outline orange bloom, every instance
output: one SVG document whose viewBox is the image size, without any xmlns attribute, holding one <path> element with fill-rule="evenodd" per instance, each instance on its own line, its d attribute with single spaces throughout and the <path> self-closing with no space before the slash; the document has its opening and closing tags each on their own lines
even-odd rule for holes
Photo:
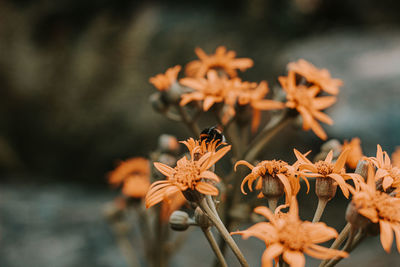
<svg viewBox="0 0 400 267">
<path fill-rule="evenodd" d="M 243 194 L 247 194 L 244 190 L 244 186 L 247 181 L 249 190 L 252 192 L 253 191 L 252 186 L 254 182 L 258 179 L 256 186 L 256 189 L 261 189 L 262 185 L 262 181 L 266 175 L 270 175 L 272 178 L 277 179 L 282 183 L 286 196 L 287 201 L 300 190 L 300 185 L 299 180 L 295 176 L 294 168 L 287 163 L 283 161 L 279 160 L 266 160 L 261 162 L 254 166 L 246 161 L 240 160 L 235 164 L 234 168 L 235 172 L 238 165 L 245 165 L 251 169 L 251 173 L 246 176 L 243 180 L 241 186 L 241 190 Z M 309 189 L 309 184 L 307 179 L 303 178 L 306 183 Z"/>
<path fill-rule="evenodd" d="M 382 186 L 384 191 L 391 187 L 396 187 L 396 188 L 400 186 L 400 168 L 392 166 L 390 158 L 386 151 L 384 152 L 383 152 L 381 147 L 378 143 L 377 148 L 377 150 L 376 157 L 371 157 L 369 158 L 375 166 L 376 166 L 377 170 L 375 177 L 376 180 L 381 180 L 382 182 Z"/>
<path fill-rule="evenodd" d="M 176 82 L 178 74 L 181 70 L 181 66 L 177 65 L 173 67 L 166 70 L 165 74 L 159 74 L 154 77 L 149 78 L 149 82 L 153 84 L 158 90 L 163 91 L 168 91 L 172 84 Z"/>
<path fill-rule="evenodd" d="M 201 141 L 197 140 L 192 139 L 194 138 L 189 138 L 188 140 L 184 141 L 180 141 L 180 143 L 183 143 L 188 149 L 190 153 L 192 159 L 195 159 L 202 156 L 208 152 L 215 153 L 217 149 L 220 145 L 224 145 L 227 143 L 221 143 L 221 141 L 219 140 L 213 140 L 209 142 L 206 140 Z"/>
<path fill-rule="evenodd" d="M 343 84 L 342 80 L 338 79 L 333 79 L 327 69 L 319 69 L 309 62 L 303 59 L 300 59 L 296 62 L 292 62 L 288 64 L 288 69 L 304 77 L 307 81 L 316 85 L 325 91 L 336 96 L 339 92 L 339 86 L 342 86 Z"/>
<path fill-rule="evenodd" d="M 317 136 L 324 140 L 327 140 L 327 135 L 315 119 L 331 125 L 333 124 L 333 120 L 324 113 L 320 111 L 327 108 L 336 102 L 336 97 L 330 96 L 316 97 L 319 91 L 318 86 L 307 87 L 303 85 L 296 85 L 295 74 L 293 71 L 289 71 L 288 77 L 279 77 L 279 80 L 286 95 L 287 100 L 286 105 L 288 108 L 295 109 L 299 112 L 303 119 L 303 129 L 306 130 L 312 129 Z"/>
<path fill-rule="evenodd" d="M 108 178 L 109 183 L 113 185 L 117 186 L 123 183 L 122 191 L 124 195 L 135 198 L 141 198 L 145 196 L 150 186 L 150 169 L 149 162 L 146 158 L 137 157 L 123 161 L 117 166 L 115 170 L 109 173 Z"/>
<path fill-rule="evenodd" d="M 298 161 L 298 167 L 300 171 L 304 171 L 300 174 L 307 177 L 311 177 L 332 179 L 338 184 L 342 191 L 345 197 L 348 198 L 349 194 L 349 187 L 351 186 L 344 181 L 350 179 L 354 181 L 356 188 L 358 188 L 360 183 L 363 179 L 360 175 L 352 173 L 346 173 L 344 167 L 348 154 L 351 150 L 344 150 L 339 156 L 336 162 L 332 164 L 333 151 L 331 150 L 323 161 L 321 160 L 315 163 L 313 163 L 305 157 L 305 156 L 295 149 L 294 150 L 295 155 Z"/>
<path fill-rule="evenodd" d="M 342 151 L 348 149 L 350 150 L 347 158 L 346 163 L 350 168 L 355 169 L 356 169 L 357 165 L 359 160 L 364 156 L 362 150 L 360 143 L 361 143 L 360 139 L 356 137 L 357 138 L 353 138 L 349 143 L 346 139 L 342 147 Z"/>
<path fill-rule="evenodd" d="M 279 207 L 274 215 L 268 208 L 262 206 L 255 208 L 255 212 L 264 216 L 270 222 L 264 222 L 258 223 L 243 231 L 238 231 L 230 234 L 240 234 L 246 239 L 252 236 L 260 239 L 265 242 L 266 248 L 262 256 L 262 267 L 269 267 L 273 265 L 272 260 L 278 261 L 279 256 L 282 255 L 283 260 L 291 266 L 300 267 L 305 266 L 305 253 L 315 258 L 322 259 L 329 259 L 337 257 L 348 257 L 347 253 L 342 251 L 326 248 L 317 244 L 330 240 L 338 235 L 336 230 L 321 222 L 313 223 L 306 221 L 301 221 L 298 214 L 298 205 L 296 200 L 293 196 L 291 203 L 289 213 L 281 213 Z"/>
<path fill-rule="evenodd" d="M 167 180 L 157 181 L 152 184 L 146 196 L 146 207 L 148 208 L 158 203 L 170 195 L 180 191 L 184 194 L 189 193 L 196 191 L 202 194 L 210 195 L 214 196 L 218 195 L 218 189 L 213 184 L 213 182 L 219 182 L 219 177 L 208 169 L 212 166 L 230 150 L 231 146 L 227 146 L 214 153 L 209 152 L 200 157 L 197 161 L 193 158 L 189 159 L 183 157 L 177 162 L 177 166 L 173 168 L 158 162 L 154 163 L 154 166 L 163 174 L 167 176 Z"/>
<path fill-rule="evenodd" d="M 392 161 L 392 165 L 397 167 L 400 168 L 400 147 L 396 147 L 395 153 L 394 151 L 392 154 L 392 158 L 391 156 Z"/>
<path fill-rule="evenodd" d="M 163 200 L 160 212 L 160 217 L 161 221 L 166 222 L 168 222 L 170 216 L 174 211 L 179 209 L 182 205 L 186 203 L 186 199 L 181 192 L 175 192 L 177 193 L 166 196 Z"/>
<path fill-rule="evenodd" d="M 357 192 L 354 189 L 352 202 L 355 206 L 356 209 L 359 214 L 367 218 L 374 223 L 379 223 L 380 229 L 380 238 L 382 246 L 389 254 L 393 240 L 393 233 L 394 231 L 397 241 L 397 249 L 400 254 L 400 199 L 391 196 L 385 193 L 376 190 L 375 177 L 379 172 L 374 173 L 372 166 L 370 165 L 368 169 L 368 174 L 367 183 L 361 183 L 361 190 Z"/>
<path fill-rule="evenodd" d="M 220 78 L 215 70 L 210 70 L 207 74 L 207 79 L 203 78 L 184 78 L 180 80 L 181 84 L 190 88 L 194 89 L 194 91 L 189 93 L 183 94 L 181 97 L 180 105 L 184 106 L 190 102 L 195 101 L 203 101 L 203 110 L 205 111 L 209 110 L 214 103 L 223 102 L 224 98 L 224 90 L 227 86 L 227 78 L 224 77 Z"/>
<path fill-rule="evenodd" d="M 225 46 L 220 46 L 216 49 L 215 54 L 208 55 L 200 48 L 196 48 L 195 52 L 199 59 L 200 60 L 195 60 L 187 64 L 185 71 L 186 75 L 190 77 L 198 77 L 196 78 L 204 77 L 210 69 L 220 69 L 224 71 L 231 77 L 237 77 L 237 69 L 243 71 L 253 66 L 253 61 L 249 58 L 235 58 L 236 54 L 234 51 L 227 51 Z"/>
</svg>

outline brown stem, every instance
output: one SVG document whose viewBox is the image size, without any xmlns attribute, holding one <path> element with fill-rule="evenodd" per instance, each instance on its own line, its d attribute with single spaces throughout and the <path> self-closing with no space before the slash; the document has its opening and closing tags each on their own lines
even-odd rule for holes
<svg viewBox="0 0 400 267">
<path fill-rule="evenodd" d="M 233 252 L 242 266 L 245 267 L 249 267 L 248 263 L 247 262 L 242 253 L 232 238 L 229 233 L 220 219 L 211 209 L 208 205 L 206 200 L 204 197 L 198 204 L 203 211 L 209 218 L 213 223 L 221 235 L 231 248 Z"/>
<path fill-rule="evenodd" d="M 345 241 L 349 234 L 350 233 L 351 225 L 350 223 L 347 223 L 340 233 L 338 237 L 335 240 L 330 247 L 330 249 L 338 249 L 343 242 Z M 330 260 L 331 259 L 327 259 L 323 261 L 322 261 L 319 267 L 322 267 L 326 265 Z"/>
<path fill-rule="evenodd" d="M 281 116 L 274 116 L 271 120 L 257 136 L 253 140 L 249 145 L 243 156 L 245 160 L 250 162 L 254 160 L 269 141 L 282 129 L 290 122 L 291 118 L 287 112 L 283 112 Z"/>
<path fill-rule="evenodd" d="M 329 200 L 325 198 L 319 198 L 318 203 L 318 205 L 313 218 L 312 222 L 314 223 L 319 222 L 322 215 L 327 204 Z"/>
<path fill-rule="evenodd" d="M 192 132 L 195 136 L 199 136 L 200 134 L 200 130 L 196 122 L 189 117 L 189 115 L 184 108 L 178 105 L 177 104 L 177 108 L 182 120 Z"/>
<path fill-rule="evenodd" d="M 210 227 L 205 228 L 201 227 L 202 230 L 213 251 L 219 262 L 221 267 L 226 267 L 228 266 L 224 257 L 210 229 Z"/>
<path fill-rule="evenodd" d="M 278 203 L 279 197 L 275 198 L 276 197 L 270 197 L 267 199 L 268 203 L 269 209 L 274 213 Z"/>
</svg>

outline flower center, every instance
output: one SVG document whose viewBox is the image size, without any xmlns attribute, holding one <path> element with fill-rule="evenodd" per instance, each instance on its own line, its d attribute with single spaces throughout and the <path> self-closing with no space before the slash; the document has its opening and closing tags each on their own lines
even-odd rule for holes
<svg viewBox="0 0 400 267">
<path fill-rule="evenodd" d="M 293 250 L 300 251 L 303 249 L 308 242 L 308 236 L 307 232 L 302 229 L 302 225 L 301 221 L 300 221 L 287 218 L 285 220 L 286 222 L 282 227 L 279 232 L 280 241 L 284 246 Z"/>
<path fill-rule="evenodd" d="M 326 176 L 332 173 L 333 171 L 334 165 L 331 163 L 330 163 L 323 161 L 317 161 L 319 162 L 315 163 L 315 167 L 317 168 L 319 174 Z"/>
<path fill-rule="evenodd" d="M 187 187 L 193 190 L 196 183 L 199 179 L 200 169 L 197 162 L 195 161 L 191 161 L 187 160 L 185 161 L 177 163 L 179 164 L 175 167 L 176 172 L 174 175 L 175 182 L 185 187 Z"/>
<path fill-rule="evenodd" d="M 286 173 L 288 170 L 287 165 L 289 165 L 285 162 L 281 160 L 265 160 L 267 161 L 263 161 L 254 168 L 254 172 L 258 175 L 263 176 L 267 173 L 271 175 L 272 176 L 276 176 L 276 174 L 281 173 Z"/>
</svg>

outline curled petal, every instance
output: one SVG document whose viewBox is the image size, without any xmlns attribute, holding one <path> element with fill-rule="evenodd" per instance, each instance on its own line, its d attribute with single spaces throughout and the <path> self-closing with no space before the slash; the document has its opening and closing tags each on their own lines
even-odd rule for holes
<svg viewBox="0 0 400 267">
<path fill-rule="evenodd" d="M 251 171 L 254 167 L 253 165 L 248 162 L 244 160 L 239 160 L 241 161 L 237 161 L 234 167 L 234 171 L 236 171 L 237 166 L 240 165 L 244 165 L 251 169 Z"/>
</svg>

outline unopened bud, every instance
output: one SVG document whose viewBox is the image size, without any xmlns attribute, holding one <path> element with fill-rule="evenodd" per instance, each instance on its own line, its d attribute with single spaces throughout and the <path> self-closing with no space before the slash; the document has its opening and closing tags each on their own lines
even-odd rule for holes
<svg viewBox="0 0 400 267">
<path fill-rule="evenodd" d="M 367 181 L 368 171 L 368 165 L 369 165 L 368 161 L 364 160 L 360 160 L 357 165 L 355 172 L 357 174 L 358 174 L 363 177 L 365 181 Z"/>
<path fill-rule="evenodd" d="M 342 151 L 342 146 L 338 140 L 336 139 L 331 139 L 323 144 L 321 147 L 321 152 L 315 156 L 314 161 L 316 162 L 322 160 L 324 160 L 330 151 L 332 150 L 333 154 L 333 159 L 337 159 Z"/>
<path fill-rule="evenodd" d="M 357 208 L 353 202 L 350 202 L 347 208 L 345 218 L 346 216 L 346 220 L 356 229 L 366 229 L 368 225 L 372 224 L 372 223 L 369 219 L 358 213 L 358 209 Z"/>
<path fill-rule="evenodd" d="M 164 113 L 168 110 L 169 105 L 162 99 L 161 94 L 160 92 L 157 92 L 150 95 L 149 100 L 152 106 L 155 111 L 163 114 Z"/>
<path fill-rule="evenodd" d="M 332 199 L 335 196 L 337 188 L 337 183 L 331 178 L 317 177 L 316 179 L 315 192 L 319 199 L 322 199 L 328 201 Z"/>
<path fill-rule="evenodd" d="M 163 134 L 159 137 L 158 142 L 158 146 L 161 152 L 163 152 L 175 154 L 179 151 L 179 144 L 176 137 L 171 135 Z"/>
<path fill-rule="evenodd" d="M 169 222 L 171 229 L 175 230 L 176 231 L 185 231 L 190 225 L 190 220 L 189 216 L 186 212 L 177 210 L 178 211 L 175 211 L 170 215 Z"/>
<path fill-rule="evenodd" d="M 169 89 L 170 90 L 162 91 L 162 99 L 165 100 L 166 103 L 171 104 L 179 104 L 180 99 L 181 101 L 181 96 L 183 92 L 182 87 L 176 82 L 174 82 Z"/>
<path fill-rule="evenodd" d="M 197 225 L 203 228 L 207 228 L 211 226 L 212 224 L 212 223 L 206 214 L 202 211 L 200 207 L 198 207 L 195 209 L 195 213 L 194 215 L 195 221 Z"/>
</svg>

